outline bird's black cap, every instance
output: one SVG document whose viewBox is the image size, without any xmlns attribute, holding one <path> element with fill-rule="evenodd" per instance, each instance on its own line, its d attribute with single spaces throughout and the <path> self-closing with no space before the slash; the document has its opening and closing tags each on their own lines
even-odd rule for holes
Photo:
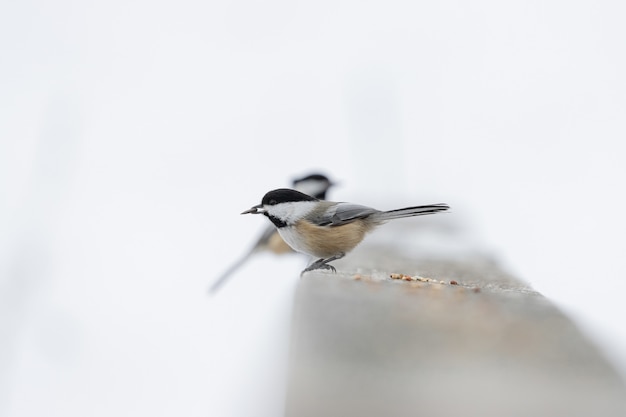
<svg viewBox="0 0 626 417">
<path fill-rule="evenodd" d="M 293 184 L 294 186 L 301 182 L 306 181 L 313 180 L 317 181 L 324 182 L 324 181 L 330 183 L 330 181 L 328 177 L 322 174 L 318 173 L 315 173 L 299 178 L 293 180 Z"/>
<path fill-rule="evenodd" d="M 281 203 L 291 202 L 308 201 L 319 201 L 319 200 L 306 194 L 300 192 L 292 189 L 281 188 L 267 192 L 262 200 L 262 205 L 275 205 Z"/>
</svg>

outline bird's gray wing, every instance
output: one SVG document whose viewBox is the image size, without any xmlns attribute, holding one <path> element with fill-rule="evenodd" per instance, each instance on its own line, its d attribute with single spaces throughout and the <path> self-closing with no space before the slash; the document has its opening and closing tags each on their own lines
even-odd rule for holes
<svg viewBox="0 0 626 417">
<path fill-rule="evenodd" d="M 380 211 L 370 207 L 349 203 L 334 203 L 334 205 L 324 208 L 311 216 L 311 220 L 315 223 L 321 226 L 338 226 L 352 222 L 357 219 L 365 218 Z"/>
</svg>

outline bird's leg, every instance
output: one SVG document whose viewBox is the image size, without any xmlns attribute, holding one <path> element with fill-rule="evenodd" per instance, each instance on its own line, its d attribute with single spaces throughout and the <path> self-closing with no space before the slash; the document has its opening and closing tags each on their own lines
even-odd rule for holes
<svg viewBox="0 0 626 417">
<path fill-rule="evenodd" d="M 345 255 L 345 253 L 340 253 L 327 258 L 321 258 L 314 262 L 302 271 L 301 275 L 307 272 L 318 269 L 324 269 L 329 270 L 336 273 L 336 268 L 333 266 L 328 264 L 329 262 L 343 258 Z"/>
<path fill-rule="evenodd" d="M 324 258 L 322 258 L 312 263 L 302 271 L 302 273 L 314 270 L 320 268 L 320 265 L 322 265 L 324 261 Z"/>
</svg>

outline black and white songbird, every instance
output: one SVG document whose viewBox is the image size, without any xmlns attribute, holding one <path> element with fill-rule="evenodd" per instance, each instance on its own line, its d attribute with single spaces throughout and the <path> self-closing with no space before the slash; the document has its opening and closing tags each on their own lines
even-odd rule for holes
<svg viewBox="0 0 626 417">
<path fill-rule="evenodd" d="M 400 218 L 440 213 L 449 209 L 448 204 L 437 204 L 409 207 L 400 209 L 385 211 L 350 203 L 324 201 L 292 189 L 276 189 L 265 194 L 261 203 L 240 214 L 263 214 L 272 222 L 285 242 L 295 250 L 319 259 L 310 264 L 302 273 L 318 269 L 336 270 L 329 262 L 342 258 L 362 241 L 367 233 L 387 221 Z"/>
<path fill-rule="evenodd" d="M 209 291 L 214 293 L 228 280 L 230 276 L 254 254 L 267 251 L 277 254 L 293 253 L 293 250 L 281 237 L 274 226 L 270 224 L 263 232 L 248 251 L 237 261 L 226 270 L 212 285 Z M 292 180 L 293 187 L 297 190 L 303 193 L 314 197 L 320 200 L 325 200 L 327 192 L 336 183 L 332 181 L 325 175 L 318 173 L 314 173 Z"/>
</svg>

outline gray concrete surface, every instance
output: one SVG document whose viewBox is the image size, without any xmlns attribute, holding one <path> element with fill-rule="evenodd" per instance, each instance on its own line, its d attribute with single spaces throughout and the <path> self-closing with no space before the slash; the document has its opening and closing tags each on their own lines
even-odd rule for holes
<svg viewBox="0 0 626 417">
<path fill-rule="evenodd" d="M 286 409 L 287 417 L 379 416 L 626 416 L 626 390 L 623 382 L 595 347 L 550 301 L 484 258 L 411 260 L 385 248 L 371 247 L 336 263 L 339 273 L 315 272 L 306 274 L 300 281 L 294 307 L 289 382 Z M 390 279 L 390 273 L 407 274 L 415 279 Z"/>
</svg>

